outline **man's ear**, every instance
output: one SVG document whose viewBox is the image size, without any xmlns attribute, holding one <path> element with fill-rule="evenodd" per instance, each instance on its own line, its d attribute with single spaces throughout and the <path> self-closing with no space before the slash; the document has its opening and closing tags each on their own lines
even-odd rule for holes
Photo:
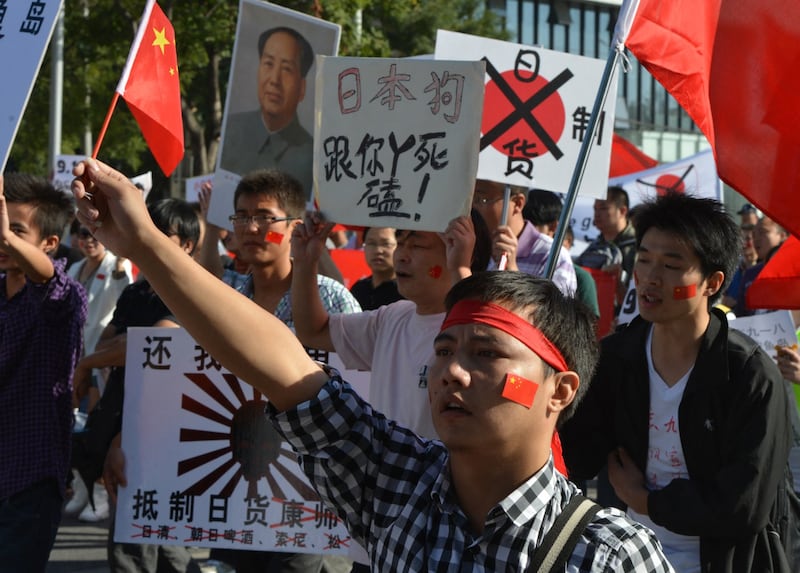
<svg viewBox="0 0 800 573">
<path fill-rule="evenodd" d="M 580 383 L 578 374 L 573 371 L 566 371 L 555 374 L 554 389 L 548 405 L 551 412 L 558 414 L 570 405 L 575 400 Z"/>
<path fill-rule="evenodd" d="M 60 243 L 60 238 L 56 235 L 50 235 L 42 239 L 40 246 L 44 252 L 48 255 L 55 252 L 58 247 Z"/>
<path fill-rule="evenodd" d="M 195 250 L 196 246 L 195 242 L 191 240 L 186 240 L 181 246 L 184 251 L 191 256 L 193 255 Z"/>
<path fill-rule="evenodd" d="M 527 199 L 524 193 L 518 193 L 511 195 L 510 199 L 511 205 L 511 214 L 521 213 L 527 201 Z"/>
<path fill-rule="evenodd" d="M 706 285 L 705 294 L 710 297 L 715 295 L 719 290 L 722 286 L 724 282 L 724 273 L 720 271 L 716 271 L 710 275 L 706 281 Z"/>
</svg>

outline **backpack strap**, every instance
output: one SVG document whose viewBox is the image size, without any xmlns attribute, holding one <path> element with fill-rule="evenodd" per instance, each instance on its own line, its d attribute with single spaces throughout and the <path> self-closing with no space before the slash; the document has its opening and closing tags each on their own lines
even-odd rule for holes
<svg viewBox="0 0 800 573">
<path fill-rule="evenodd" d="M 598 504 L 579 494 L 574 496 L 556 519 L 537 550 L 528 571 L 532 573 L 546 573 L 558 571 L 562 571 L 576 544 L 587 525 L 601 508 Z"/>
</svg>

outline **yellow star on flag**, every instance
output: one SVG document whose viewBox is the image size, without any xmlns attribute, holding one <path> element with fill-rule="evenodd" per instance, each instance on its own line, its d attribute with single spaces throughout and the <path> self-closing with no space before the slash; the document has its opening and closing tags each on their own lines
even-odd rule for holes
<svg viewBox="0 0 800 573">
<path fill-rule="evenodd" d="M 162 55 L 165 53 L 164 46 L 172 44 L 167 40 L 165 33 L 165 28 L 163 28 L 159 31 L 153 27 L 153 31 L 155 35 L 155 38 L 151 46 L 157 46 L 160 48 Z"/>
</svg>

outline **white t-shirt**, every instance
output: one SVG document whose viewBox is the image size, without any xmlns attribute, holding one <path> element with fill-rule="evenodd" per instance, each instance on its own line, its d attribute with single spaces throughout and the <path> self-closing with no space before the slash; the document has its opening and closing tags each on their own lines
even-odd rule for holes
<svg viewBox="0 0 800 573">
<path fill-rule="evenodd" d="M 649 490 L 658 490 L 663 488 L 674 479 L 688 479 L 689 476 L 681 443 L 678 418 L 678 410 L 692 369 L 685 373 L 681 379 L 672 386 L 668 386 L 656 370 L 653 364 L 651 347 L 653 334 L 651 327 L 646 346 L 646 351 L 649 373 L 650 400 L 648 457 L 645 477 Z M 628 516 L 650 528 L 662 544 L 664 553 L 675 570 L 684 573 L 697 573 L 701 572 L 699 537 L 680 535 L 654 523 L 648 516 L 637 513 L 629 508 Z"/>
<path fill-rule="evenodd" d="M 422 315 L 416 314 L 416 306 L 412 301 L 402 300 L 372 311 L 350 314 L 332 314 L 329 318 L 330 335 L 335 349 L 345 366 L 350 369 L 371 370 L 370 401 L 375 409 L 425 438 L 436 438 L 430 411 L 427 384 L 427 369 L 433 358 L 433 340 L 439 332 L 445 313 Z"/>
</svg>

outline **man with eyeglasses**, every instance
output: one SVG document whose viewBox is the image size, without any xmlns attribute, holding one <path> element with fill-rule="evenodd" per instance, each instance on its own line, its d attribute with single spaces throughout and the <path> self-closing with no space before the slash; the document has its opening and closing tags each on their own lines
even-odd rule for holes
<svg viewBox="0 0 800 573">
<path fill-rule="evenodd" d="M 502 220 L 504 184 L 487 180 L 476 181 L 473 206 L 483 217 L 492 236 L 493 244 L 493 259 L 489 266 L 489 270 L 498 269 L 500 261 L 504 256 L 507 263 L 504 270 L 517 270 L 536 277 L 545 277 L 552 242 L 552 238 L 540 232 L 528 221 L 523 216 L 523 209 L 526 203 L 526 188 L 511 185 L 511 194 L 506 221 Z M 564 294 L 573 295 L 577 288 L 577 280 L 572 262 L 567 250 L 561 247 L 555 271 L 552 280 Z"/>
<path fill-rule="evenodd" d="M 229 217 L 239 249 L 239 259 L 250 267 L 246 276 L 227 268 L 221 276 L 224 281 L 274 315 L 290 328 L 294 327 L 290 291 L 294 265 L 291 257 L 290 244 L 293 229 L 300 221 L 305 209 L 305 193 L 299 181 L 285 173 L 273 170 L 253 171 L 240 180 L 234 192 L 234 214 Z M 236 551 L 215 551 L 212 556 L 233 565 L 239 573 L 262 571 L 289 572 L 293 571 L 316 572 L 338 572 L 342 567 L 349 572 L 350 562 L 341 558 L 302 553 Z M 332 314 L 357 312 L 361 310 L 357 301 L 342 284 L 329 277 L 316 274 L 316 286 L 326 311 Z"/>
</svg>

